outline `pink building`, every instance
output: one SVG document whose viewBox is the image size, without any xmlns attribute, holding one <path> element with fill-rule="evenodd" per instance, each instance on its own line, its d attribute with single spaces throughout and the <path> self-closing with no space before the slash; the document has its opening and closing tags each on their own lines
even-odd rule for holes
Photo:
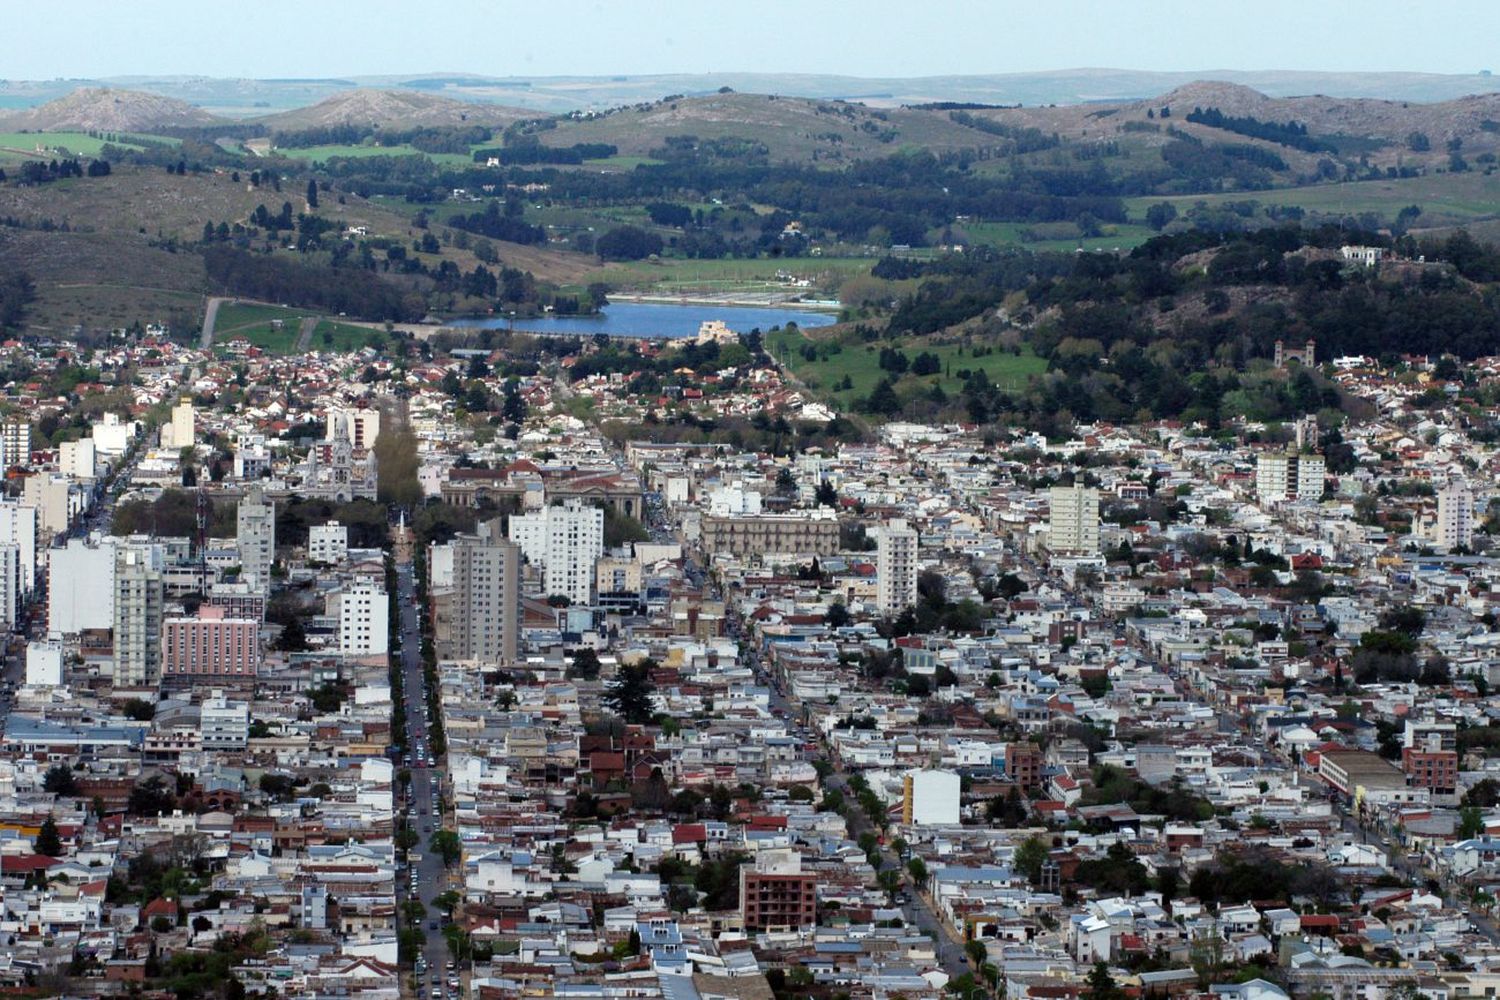
<svg viewBox="0 0 1500 1000">
<path fill-rule="evenodd" d="M 198 617 L 166 619 L 163 629 L 163 676 L 255 677 L 260 661 L 258 622 L 252 619 L 228 617 L 226 608 L 206 605 L 200 607 Z"/>
</svg>

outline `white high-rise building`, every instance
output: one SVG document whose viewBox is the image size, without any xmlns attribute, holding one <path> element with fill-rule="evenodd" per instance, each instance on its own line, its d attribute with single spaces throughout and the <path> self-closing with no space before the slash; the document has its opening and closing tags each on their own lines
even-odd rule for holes
<svg viewBox="0 0 1500 1000">
<path fill-rule="evenodd" d="M 14 628 L 19 621 L 23 591 L 21 585 L 23 571 L 21 550 L 16 544 L 0 543 L 0 625 L 7 629 Z"/>
<path fill-rule="evenodd" d="M 119 686 L 154 686 L 160 683 L 161 651 L 161 636 L 163 625 L 165 548 L 155 544 L 125 546 L 116 550 L 114 620 L 114 683 Z"/>
<path fill-rule="evenodd" d="M 1295 500 L 1317 501 L 1323 497 L 1326 462 L 1322 455 L 1288 453 L 1284 454 L 1266 453 L 1257 457 L 1256 478 L 1257 495 L 1263 503 L 1277 503 Z"/>
<path fill-rule="evenodd" d="M 125 452 L 135 438 L 140 426 L 137 421 L 122 421 L 117 413 L 105 412 L 101 419 L 92 425 L 91 433 L 98 454 L 105 457 L 119 456 Z"/>
<path fill-rule="evenodd" d="M 240 559 L 242 581 L 249 583 L 261 593 L 267 593 L 271 585 L 271 570 L 275 556 L 275 509 L 272 503 L 265 501 L 260 487 L 252 487 L 237 507 L 237 546 Z"/>
<path fill-rule="evenodd" d="M 478 524 L 475 534 L 457 536 L 452 543 L 452 577 L 453 583 L 452 646 L 454 659 L 509 665 L 516 661 L 520 626 L 520 546 L 502 537 L 500 519 Z"/>
<path fill-rule="evenodd" d="M 1100 550 L 1099 493 L 1097 489 L 1076 485 L 1051 487 L 1049 495 L 1048 549 L 1053 553 L 1075 555 L 1097 555 Z"/>
<path fill-rule="evenodd" d="M 512 516 L 509 521 L 509 537 L 519 545 L 526 559 L 544 568 L 544 586 L 548 595 L 564 595 L 574 604 L 589 605 L 596 561 L 604 555 L 603 510 L 573 499 L 560 506 L 550 506 L 529 514 Z"/>
<path fill-rule="evenodd" d="M 112 538 L 92 539 L 70 539 L 65 547 L 48 549 L 48 632 L 59 635 L 75 635 L 87 629 L 106 629 L 114 626 L 116 543 Z"/>
<path fill-rule="evenodd" d="M 308 557 L 310 561 L 332 566 L 341 564 L 347 559 L 348 543 L 348 528 L 336 520 L 324 525 L 314 525 L 309 528 Z"/>
<path fill-rule="evenodd" d="M 21 419 L 9 419 L 0 425 L 0 474 L 16 466 L 26 466 L 30 464 L 32 437 L 32 427 L 29 420 Z"/>
<path fill-rule="evenodd" d="M 342 589 L 339 599 L 339 625 L 340 653 L 350 656 L 373 656 L 387 654 L 389 630 L 389 599 L 385 590 L 369 577 L 360 577 Z"/>
<path fill-rule="evenodd" d="M 195 412 L 191 398 L 183 398 L 172 408 L 170 421 L 163 425 L 160 432 L 160 445 L 164 450 L 178 450 L 196 445 Z"/>
<path fill-rule="evenodd" d="M 1472 491 L 1463 480 L 1452 479 L 1438 493 L 1437 513 L 1434 542 L 1450 551 L 1460 547 L 1469 548 L 1472 543 L 1474 520 L 1474 499 Z"/>
<path fill-rule="evenodd" d="M 35 508 L 15 501 L 0 501 L 0 544 L 16 545 L 20 553 L 20 586 L 22 595 L 29 595 L 35 587 L 37 564 L 37 518 Z"/>
<path fill-rule="evenodd" d="M 896 615 L 914 604 L 917 597 L 918 555 L 919 534 L 902 519 L 895 519 L 880 527 L 876 533 L 878 605 L 881 613 L 888 616 Z"/>
<path fill-rule="evenodd" d="M 94 441 L 90 436 L 75 440 L 62 442 L 59 446 L 59 456 L 58 463 L 59 469 L 64 475 L 77 479 L 94 479 L 97 471 L 97 455 Z"/>
<path fill-rule="evenodd" d="M 49 472 L 38 472 L 26 478 L 23 487 L 22 504 L 35 508 L 39 534 L 49 541 L 68 530 L 71 517 L 82 504 L 75 496 L 69 477 Z"/>
</svg>

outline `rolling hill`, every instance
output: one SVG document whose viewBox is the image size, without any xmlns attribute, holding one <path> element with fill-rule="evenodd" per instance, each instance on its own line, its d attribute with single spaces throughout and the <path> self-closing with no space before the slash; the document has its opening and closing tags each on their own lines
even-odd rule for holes
<svg viewBox="0 0 1500 1000">
<path fill-rule="evenodd" d="M 920 147 L 940 152 L 991 144 L 995 139 L 978 130 L 961 125 L 938 112 L 905 108 L 877 109 L 854 103 L 762 94 L 718 93 L 706 96 L 677 98 L 630 106 L 612 112 L 572 117 L 539 135 L 545 145 L 563 147 L 578 143 L 607 143 L 617 146 L 622 156 L 645 156 L 664 146 L 669 137 L 693 136 L 700 140 L 745 139 L 763 144 L 771 161 L 813 160 L 838 162 L 885 156 L 907 147 Z"/>
<path fill-rule="evenodd" d="M 1206 142 L 1255 144 L 1277 153 L 1297 170 L 1311 171 L 1323 154 L 1300 150 L 1234 131 L 1187 121 L 1186 116 L 1196 108 L 1216 108 L 1227 116 L 1280 124 L 1296 122 L 1315 140 L 1325 140 L 1347 155 L 1365 155 L 1375 166 L 1445 165 L 1454 148 L 1468 159 L 1500 151 L 1500 94 L 1486 93 L 1432 103 L 1324 96 L 1272 97 L 1247 86 L 1221 81 L 1194 81 L 1150 99 L 1063 106 L 983 109 L 970 112 L 976 116 L 1015 127 L 1034 128 L 1076 142 L 1099 143 L 1114 140 L 1159 147 L 1173 139 L 1169 129 L 1184 132 Z M 1415 133 L 1427 138 L 1426 149 L 1414 149 L 1410 140 Z M 1171 109 L 1171 118 L 1159 117 L 1163 107 Z"/>
<path fill-rule="evenodd" d="M 471 125 L 504 126 L 518 120 L 537 116 L 537 112 L 491 104 L 482 104 L 416 92 L 372 89 L 354 89 L 335 94 L 313 105 L 259 118 L 254 121 L 278 132 L 338 125 L 371 125 L 387 128 L 441 127 Z"/>
<path fill-rule="evenodd" d="M 71 131 L 148 132 L 165 127 L 210 125 L 220 121 L 207 112 L 184 101 L 151 93 L 103 88 L 82 88 L 40 106 L 0 117 L 0 131 Z"/>
</svg>

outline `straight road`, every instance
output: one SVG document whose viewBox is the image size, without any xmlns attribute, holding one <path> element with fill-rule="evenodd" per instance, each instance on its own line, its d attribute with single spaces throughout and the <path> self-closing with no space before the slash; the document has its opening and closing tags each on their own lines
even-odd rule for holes
<svg viewBox="0 0 1500 1000">
<path fill-rule="evenodd" d="M 428 766 L 425 757 L 419 758 L 416 748 L 419 743 L 430 753 L 430 731 L 425 712 L 427 701 L 421 654 L 421 633 L 417 614 L 412 564 L 409 557 L 397 563 L 397 599 L 400 613 L 401 659 L 406 715 L 407 747 L 411 757 L 411 780 L 407 805 L 409 822 L 419 835 L 420 843 L 413 851 L 422 855 L 416 866 L 416 892 L 412 891 L 409 874 L 402 877 L 407 899 L 418 898 L 428 910 L 420 925 L 427 939 L 423 951 L 427 967 L 420 984 L 419 995 L 428 996 L 429 985 L 441 986 L 449 954 L 446 940 L 441 932 L 441 914 L 432 901 L 449 888 L 448 871 L 439 853 L 431 850 L 428 843 L 433 832 L 447 826 L 446 817 L 437 811 L 439 788 L 435 769 Z M 441 767 L 445 759 L 435 758 Z"/>
</svg>

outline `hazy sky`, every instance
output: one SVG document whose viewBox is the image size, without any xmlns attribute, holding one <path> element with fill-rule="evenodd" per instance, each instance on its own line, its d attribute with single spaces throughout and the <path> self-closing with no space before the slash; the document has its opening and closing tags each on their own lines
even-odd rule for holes
<svg viewBox="0 0 1500 1000">
<path fill-rule="evenodd" d="M 753 0 L 320 0 L 69 0 L 55 4 L 0 0 L 6 48 L 0 75 L 14 79 L 184 74 L 255 77 L 312 77 L 452 71 L 524 76 L 762 71 L 884 76 L 996 73 L 1084 67 L 1172 70 L 1236 69 L 1385 70 L 1471 73 L 1500 62 L 1495 46 L 1500 19 L 1497 0 L 1192 0 Z"/>
</svg>

